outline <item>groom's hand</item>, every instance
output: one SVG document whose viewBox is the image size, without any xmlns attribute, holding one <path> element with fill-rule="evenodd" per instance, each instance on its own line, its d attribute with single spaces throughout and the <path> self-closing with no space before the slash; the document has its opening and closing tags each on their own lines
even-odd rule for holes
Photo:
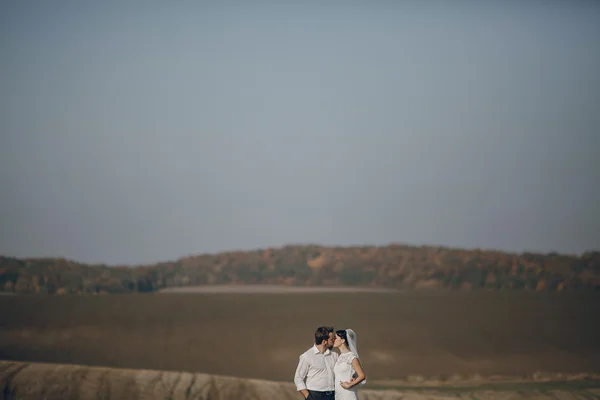
<svg viewBox="0 0 600 400">
<path fill-rule="evenodd" d="M 308 398 L 309 394 L 308 390 L 304 389 L 303 389 L 299 391 L 301 392 L 301 393 L 304 397 L 306 399 Z"/>
</svg>

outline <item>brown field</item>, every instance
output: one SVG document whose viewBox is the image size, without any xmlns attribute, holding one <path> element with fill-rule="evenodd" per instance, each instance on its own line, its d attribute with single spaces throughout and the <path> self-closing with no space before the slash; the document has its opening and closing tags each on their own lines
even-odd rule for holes
<svg viewBox="0 0 600 400">
<path fill-rule="evenodd" d="M 359 352 L 370 381 L 402 380 L 411 375 L 447 379 L 457 374 L 527 376 L 539 372 L 600 372 L 600 293 L 464 292 L 346 293 L 215 293 L 84 296 L 0 296 L 0 359 L 196 372 L 291 382 L 299 354 L 311 345 L 315 326 L 329 323 L 338 328 L 351 327 L 357 331 Z"/>
</svg>

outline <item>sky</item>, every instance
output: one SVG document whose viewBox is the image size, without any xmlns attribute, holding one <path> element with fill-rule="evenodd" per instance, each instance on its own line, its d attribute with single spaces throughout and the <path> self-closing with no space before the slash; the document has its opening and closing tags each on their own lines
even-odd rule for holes
<svg viewBox="0 0 600 400">
<path fill-rule="evenodd" d="M 0 254 L 18 257 L 63 257 L 88 263 L 139 264 L 176 259 L 188 255 L 309 243 L 327 245 L 385 245 L 389 243 L 578 254 L 600 246 L 600 1 L 429 1 L 273 2 L 181 1 L 177 2 L 8 0 L 0 4 Z"/>
</svg>

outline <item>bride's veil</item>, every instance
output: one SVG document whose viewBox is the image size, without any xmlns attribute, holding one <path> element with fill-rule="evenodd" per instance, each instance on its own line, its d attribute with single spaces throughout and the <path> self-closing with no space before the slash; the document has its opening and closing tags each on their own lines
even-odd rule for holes
<svg viewBox="0 0 600 400">
<path fill-rule="evenodd" d="M 357 349 L 357 336 L 355 332 L 351 329 L 346 329 L 346 333 L 348 344 L 349 350 L 354 353 L 359 360 L 360 362 L 360 358 Z M 365 384 L 366 383 L 366 379 L 361 382 L 361 384 Z"/>
</svg>

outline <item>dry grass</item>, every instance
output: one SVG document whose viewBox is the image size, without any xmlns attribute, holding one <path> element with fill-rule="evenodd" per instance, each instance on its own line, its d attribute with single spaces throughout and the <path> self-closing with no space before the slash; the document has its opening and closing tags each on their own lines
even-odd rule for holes
<svg viewBox="0 0 600 400">
<path fill-rule="evenodd" d="M 457 374 L 464 376 L 470 374 L 524 376 L 539 372 L 600 372 L 600 294 L 481 293 L 422 293 L 324 293 L 272 294 L 176 294 L 53 297 L 45 296 L 0 296 L 0 359 L 186 371 L 291 382 L 299 354 L 311 345 L 314 329 L 321 324 L 332 324 L 337 328 L 351 327 L 357 331 L 361 358 L 370 380 L 377 381 L 405 378 L 410 375 L 419 375 L 444 381 Z"/>
</svg>

